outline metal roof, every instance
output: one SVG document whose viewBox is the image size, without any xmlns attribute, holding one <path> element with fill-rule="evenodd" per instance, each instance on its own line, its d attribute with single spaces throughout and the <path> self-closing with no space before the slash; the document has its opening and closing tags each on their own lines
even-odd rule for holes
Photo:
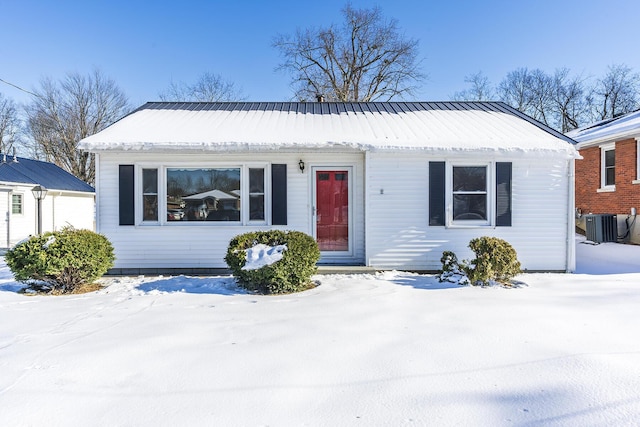
<svg viewBox="0 0 640 427">
<path fill-rule="evenodd" d="M 565 134 L 579 143 L 579 148 L 581 148 L 602 143 L 631 138 L 640 137 L 640 110 L 638 110 L 618 117 L 606 119 L 574 130 Z"/>
<path fill-rule="evenodd" d="M 92 151 L 144 149 L 167 150 L 224 150 L 334 147 L 339 146 L 363 150 L 389 149 L 504 150 L 544 150 L 563 151 L 573 156 L 573 140 L 500 102 L 318 102 L 149 102 L 102 131 L 81 141 L 81 148 Z"/>
<path fill-rule="evenodd" d="M 52 163 L 18 157 L 4 155 L 0 154 L 0 181 L 4 182 L 26 184 L 41 185 L 51 190 L 87 192 L 95 192 L 94 188 L 88 184 L 57 166 Z"/>
</svg>

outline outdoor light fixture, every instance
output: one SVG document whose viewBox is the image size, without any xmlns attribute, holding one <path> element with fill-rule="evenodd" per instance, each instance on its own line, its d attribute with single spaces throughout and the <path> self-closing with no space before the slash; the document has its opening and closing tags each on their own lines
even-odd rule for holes
<svg viewBox="0 0 640 427">
<path fill-rule="evenodd" d="M 42 234 L 42 208 L 41 204 L 42 200 L 46 197 L 48 190 L 44 187 L 40 185 L 34 186 L 31 191 L 33 195 L 37 202 L 37 234 L 40 235 Z"/>
<path fill-rule="evenodd" d="M 304 173 L 305 165 L 304 161 L 303 160 L 299 160 L 299 163 L 298 163 L 301 173 Z"/>
</svg>

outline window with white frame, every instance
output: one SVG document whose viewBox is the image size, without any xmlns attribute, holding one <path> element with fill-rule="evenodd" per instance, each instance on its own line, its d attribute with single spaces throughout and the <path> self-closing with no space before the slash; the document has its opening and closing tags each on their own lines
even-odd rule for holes
<svg viewBox="0 0 640 427">
<path fill-rule="evenodd" d="M 454 222 L 475 222 L 482 221 L 487 222 L 489 217 L 488 212 L 489 203 L 488 198 L 488 166 L 458 166 L 454 165 L 452 168 L 452 202 L 453 216 L 452 218 Z"/>
<path fill-rule="evenodd" d="M 168 216 L 167 221 L 241 221 L 241 168 L 166 168 L 166 205 Z M 180 212 L 179 216 L 170 216 L 170 212 Z"/>
<path fill-rule="evenodd" d="M 258 220 L 265 220 L 265 168 L 249 168 L 249 221 Z"/>
<path fill-rule="evenodd" d="M 169 166 L 145 167 L 140 168 L 141 178 L 140 198 L 138 204 L 142 209 L 142 222 L 149 224 L 220 223 L 249 223 L 264 224 L 266 220 L 266 178 L 265 165 L 183 167 Z"/>
<path fill-rule="evenodd" d="M 11 209 L 12 214 L 19 214 L 19 215 L 23 214 L 23 195 L 21 194 L 12 194 L 12 211 Z"/>
<path fill-rule="evenodd" d="M 142 170 L 142 180 L 143 186 L 142 191 L 143 221 L 158 221 L 158 170 L 154 168 L 150 170 L 146 168 Z"/>
<path fill-rule="evenodd" d="M 601 189 L 615 189 L 615 171 L 616 167 L 615 165 L 616 161 L 615 156 L 615 143 L 601 146 Z"/>
<path fill-rule="evenodd" d="M 488 226 L 503 227 L 512 227 L 512 191 L 513 169 L 512 162 L 458 163 L 451 163 L 443 161 L 429 161 L 429 226 L 445 226 L 484 227 Z"/>
</svg>

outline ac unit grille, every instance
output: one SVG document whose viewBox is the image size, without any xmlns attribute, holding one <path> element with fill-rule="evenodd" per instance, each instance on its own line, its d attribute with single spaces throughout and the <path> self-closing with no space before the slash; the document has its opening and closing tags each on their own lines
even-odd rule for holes
<svg viewBox="0 0 640 427">
<path fill-rule="evenodd" d="M 617 234 L 617 216 L 613 214 L 592 214 L 588 215 L 585 215 L 586 227 L 586 239 L 597 243 L 608 242 L 617 242 L 618 235 Z"/>
</svg>

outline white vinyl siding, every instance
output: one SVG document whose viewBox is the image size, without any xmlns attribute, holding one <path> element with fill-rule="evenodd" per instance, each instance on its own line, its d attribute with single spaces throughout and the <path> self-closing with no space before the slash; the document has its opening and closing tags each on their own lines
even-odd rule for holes
<svg viewBox="0 0 640 427">
<path fill-rule="evenodd" d="M 58 191 L 60 190 L 50 189 L 41 204 L 42 212 L 42 226 L 43 232 L 52 231 L 57 231 L 67 226 L 73 226 L 74 228 L 94 230 L 94 193 Z M 32 185 L 16 185 L 9 189 L 1 189 L 0 194 L 2 201 L 0 205 L 5 216 L 4 227 L 0 227 L 0 247 L 7 245 L 11 247 L 37 232 L 36 209 L 36 200 L 31 194 Z M 13 196 L 22 194 L 22 214 L 13 214 Z"/>
<path fill-rule="evenodd" d="M 512 227 L 428 227 L 428 161 L 448 161 L 452 163 L 478 160 L 482 155 L 478 153 L 470 154 L 468 159 L 461 158 L 452 160 L 415 152 L 387 153 L 373 152 L 367 156 L 367 167 L 370 172 L 367 176 L 367 265 L 382 269 L 440 270 L 441 266 L 440 259 L 444 250 L 454 251 L 460 259 L 472 259 L 473 254 L 467 246 L 471 239 L 487 235 L 505 239 L 514 246 L 525 270 L 563 270 L 567 269 L 568 239 L 574 236 L 567 236 L 569 205 L 569 159 L 558 156 L 524 158 L 524 156 L 509 158 L 501 156 L 500 161 L 512 161 Z"/>
<path fill-rule="evenodd" d="M 312 235 L 311 206 L 311 166 L 353 165 L 356 182 L 354 186 L 354 255 L 348 262 L 353 264 L 364 263 L 364 235 L 363 154 L 359 152 L 338 152 L 332 153 L 300 152 L 284 153 L 280 152 L 223 154 L 219 153 L 179 154 L 127 153 L 126 162 L 119 153 L 105 152 L 98 157 L 100 174 L 96 188 L 99 206 L 99 232 L 105 234 L 114 245 L 116 256 L 115 268 L 131 269 L 178 268 L 226 268 L 224 257 L 230 240 L 237 235 L 251 231 L 274 229 L 297 230 Z M 181 224 L 118 226 L 118 165 L 127 163 L 147 168 L 151 165 L 197 164 L 201 167 L 222 164 L 246 165 L 250 168 L 265 168 L 266 215 L 269 224 L 271 215 L 270 198 L 271 173 L 269 164 L 287 164 L 287 202 L 288 206 L 287 225 L 274 226 L 250 220 L 245 224 L 229 223 L 212 225 L 204 224 Z M 301 174 L 298 163 L 301 158 L 306 162 L 306 170 Z M 245 179 L 248 193 L 248 173 Z"/>
</svg>

